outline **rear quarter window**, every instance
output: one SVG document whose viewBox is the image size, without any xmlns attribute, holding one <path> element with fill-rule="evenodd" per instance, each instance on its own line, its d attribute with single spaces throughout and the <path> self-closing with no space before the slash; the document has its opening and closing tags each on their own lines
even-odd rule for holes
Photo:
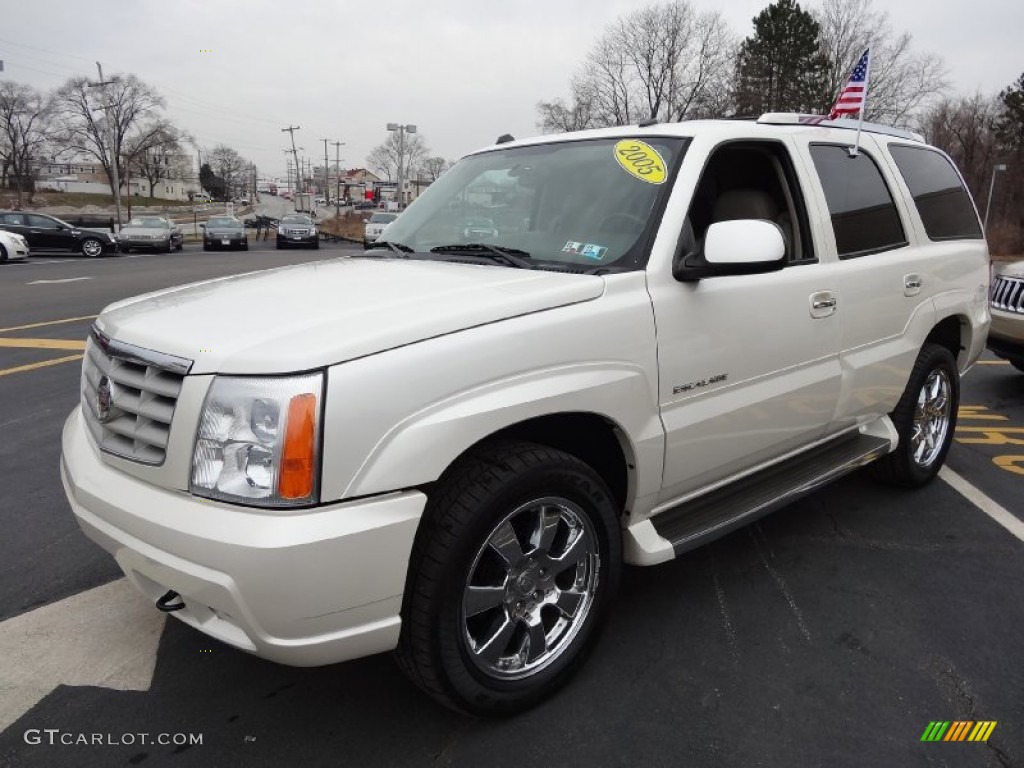
<svg viewBox="0 0 1024 768">
<path fill-rule="evenodd" d="M 891 144 L 889 150 L 910 191 L 924 226 L 927 236 L 932 240 L 967 239 L 978 239 L 983 237 L 978 217 L 969 194 L 956 170 L 948 159 L 939 153 L 926 148 Z"/>
</svg>

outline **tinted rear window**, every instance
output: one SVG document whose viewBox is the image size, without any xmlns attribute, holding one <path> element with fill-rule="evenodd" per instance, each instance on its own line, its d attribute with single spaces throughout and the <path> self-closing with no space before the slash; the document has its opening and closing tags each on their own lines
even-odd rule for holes
<svg viewBox="0 0 1024 768">
<path fill-rule="evenodd" d="M 811 145 L 810 151 L 825 194 L 835 235 L 838 253 L 841 258 L 865 255 L 907 245 L 905 234 L 891 194 L 875 161 L 862 150 L 852 157 L 847 147 L 835 145 Z"/>
<path fill-rule="evenodd" d="M 925 148 L 902 145 L 890 145 L 890 152 L 910 190 L 929 238 L 935 240 L 982 238 L 982 231 L 972 201 L 959 176 L 949 160 L 937 152 Z"/>
</svg>

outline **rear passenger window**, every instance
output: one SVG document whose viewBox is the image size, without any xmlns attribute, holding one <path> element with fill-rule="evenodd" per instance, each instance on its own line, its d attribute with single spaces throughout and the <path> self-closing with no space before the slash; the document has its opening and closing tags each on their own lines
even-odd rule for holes
<svg viewBox="0 0 1024 768">
<path fill-rule="evenodd" d="M 852 157 L 846 146 L 818 144 L 809 148 L 826 197 L 840 258 L 852 258 L 901 247 L 907 244 L 906 236 L 891 194 L 875 161 L 862 150 Z"/>
<path fill-rule="evenodd" d="M 982 238 L 982 232 L 977 215 L 968 192 L 950 161 L 939 153 L 925 148 L 902 145 L 890 145 L 890 152 L 909 188 L 929 238 L 935 240 Z"/>
</svg>

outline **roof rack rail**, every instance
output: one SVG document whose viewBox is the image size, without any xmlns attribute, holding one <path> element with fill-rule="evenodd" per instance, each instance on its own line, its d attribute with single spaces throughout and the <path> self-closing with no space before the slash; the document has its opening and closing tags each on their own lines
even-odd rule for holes
<svg viewBox="0 0 1024 768">
<path fill-rule="evenodd" d="M 921 134 L 908 130 L 882 124 L 864 122 L 862 127 L 859 120 L 847 118 L 830 119 L 826 116 L 791 113 L 765 113 L 756 121 L 760 124 L 775 125 L 800 125 L 839 128 L 851 130 L 856 130 L 860 126 L 865 132 L 888 135 L 924 143 L 925 139 Z"/>
</svg>

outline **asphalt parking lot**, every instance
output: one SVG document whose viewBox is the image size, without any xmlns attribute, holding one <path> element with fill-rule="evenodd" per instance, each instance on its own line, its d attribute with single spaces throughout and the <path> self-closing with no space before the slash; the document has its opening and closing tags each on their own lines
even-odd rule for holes
<svg viewBox="0 0 1024 768">
<path fill-rule="evenodd" d="M 443 711 L 408 684 L 387 655 L 319 669 L 289 669 L 234 651 L 158 613 L 127 589 L 113 560 L 80 533 L 64 500 L 57 469 L 61 425 L 76 403 L 82 343 L 93 317 L 112 300 L 185 282 L 352 253 L 354 246 L 326 245 L 319 251 L 275 251 L 271 241 L 244 252 L 204 253 L 192 243 L 180 254 L 143 254 L 114 258 L 42 257 L 0 268 L 0 464 L 5 491 L 0 518 L 0 765 L 276 765 L 411 766 L 1023 766 L 1024 745 L 1024 375 L 989 356 L 965 378 L 957 439 L 941 479 L 918 493 L 899 492 L 877 484 L 864 473 L 852 475 L 747 528 L 663 566 L 626 571 L 620 601 L 591 659 L 568 689 L 535 710 L 508 721 L 479 721 Z M 986 743 L 921 742 L 922 734 L 933 721 L 996 721 Z"/>
</svg>

